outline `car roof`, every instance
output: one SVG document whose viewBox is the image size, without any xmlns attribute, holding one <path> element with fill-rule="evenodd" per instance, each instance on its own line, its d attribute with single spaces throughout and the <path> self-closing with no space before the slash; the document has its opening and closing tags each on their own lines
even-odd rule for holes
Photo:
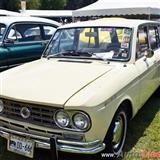
<svg viewBox="0 0 160 160">
<path fill-rule="evenodd" d="M 66 28 L 81 27 L 88 27 L 90 26 L 95 27 L 102 26 L 100 27 L 106 26 L 121 27 L 126 27 L 131 28 L 139 26 L 140 24 L 147 23 L 158 23 L 158 22 L 146 20 L 138 20 L 132 19 L 116 18 L 115 19 L 109 18 L 106 18 L 102 19 L 94 20 L 79 22 L 68 24 L 65 25 L 60 27 L 61 28 Z"/>
<path fill-rule="evenodd" d="M 45 19 L 46 18 L 33 17 L 27 16 L 23 17 L 19 16 L 20 17 L 15 16 L 17 17 L 11 16 L 1 16 L 0 19 L 0 23 L 3 23 L 8 26 L 13 23 L 20 22 L 30 22 L 34 21 L 35 22 L 39 22 L 53 24 L 53 25 L 60 26 L 61 24 L 53 20 Z"/>
</svg>

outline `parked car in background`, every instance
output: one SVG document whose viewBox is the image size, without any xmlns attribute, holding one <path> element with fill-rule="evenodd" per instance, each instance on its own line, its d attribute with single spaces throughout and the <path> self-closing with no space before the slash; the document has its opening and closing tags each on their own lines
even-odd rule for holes
<svg viewBox="0 0 160 160">
<path fill-rule="evenodd" d="M 41 59 L 6 71 L 0 74 L 1 89 L 0 98 L 0 136 L 8 140 L 8 150 L 29 157 L 33 157 L 35 147 L 40 148 L 49 149 L 56 154 L 58 151 L 83 154 L 95 154 L 101 152 L 113 153 L 116 158 L 121 154 L 125 141 L 128 121 L 134 117 L 138 111 L 153 93 L 160 85 L 160 23 L 151 21 L 139 20 L 99 20 L 75 23 L 62 26 L 58 28 L 47 47 Z M 26 146 L 27 150 L 18 146 Z"/>
<path fill-rule="evenodd" d="M 30 17 L 9 17 L 3 16 L 1 17 L 0 18 L 0 71 L 20 64 L 40 58 L 45 47 L 51 37 L 55 31 L 57 27 L 61 26 L 58 22 L 42 18 Z"/>
</svg>

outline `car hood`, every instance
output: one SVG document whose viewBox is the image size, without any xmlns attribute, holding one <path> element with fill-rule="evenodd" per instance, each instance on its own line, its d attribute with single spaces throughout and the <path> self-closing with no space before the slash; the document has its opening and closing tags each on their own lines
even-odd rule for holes
<svg viewBox="0 0 160 160">
<path fill-rule="evenodd" d="M 71 60 L 71 61 L 59 59 L 51 59 L 47 60 L 42 58 L 40 60 L 23 65 L 1 73 L 0 78 L 1 84 L 0 93 L 1 97 L 25 102 L 29 103 L 33 103 L 46 105 L 63 107 L 66 102 L 79 91 L 112 69 L 112 67 L 105 64 L 101 62 L 96 62 L 85 60 Z"/>
</svg>

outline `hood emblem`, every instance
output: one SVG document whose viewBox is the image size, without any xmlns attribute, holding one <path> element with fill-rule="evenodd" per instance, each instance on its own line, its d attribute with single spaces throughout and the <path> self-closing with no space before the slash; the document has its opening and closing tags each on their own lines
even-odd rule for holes
<svg viewBox="0 0 160 160">
<path fill-rule="evenodd" d="M 21 116 L 25 119 L 29 118 L 31 114 L 30 110 L 26 107 L 23 107 L 20 111 Z"/>
</svg>

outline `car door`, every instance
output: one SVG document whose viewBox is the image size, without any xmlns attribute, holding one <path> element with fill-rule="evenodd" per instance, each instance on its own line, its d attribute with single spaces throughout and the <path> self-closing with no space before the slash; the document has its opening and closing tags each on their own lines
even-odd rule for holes
<svg viewBox="0 0 160 160">
<path fill-rule="evenodd" d="M 157 83 L 157 87 L 159 84 L 160 76 L 159 72 L 160 74 L 160 44 L 158 30 L 158 24 L 153 24 L 149 26 L 148 31 L 149 41 L 151 49 L 154 51 L 154 55 L 156 59 L 155 61 L 156 77 Z"/>
<path fill-rule="evenodd" d="M 4 70 L 6 68 L 7 64 L 7 52 L 6 51 L 0 43 L 0 71 Z"/>
<path fill-rule="evenodd" d="M 4 69 L 5 68 L 7 64 L 6 51 L 4 48 L 2 43 L 5 32 L 5 31 L 7 27 L 5 24 L 1 23 L 0 24 L 0 71 Z"/>
<path fill-rule="evenodd" d="M 135 65 L 139 75 L 138 79 L 140 83 L 140 106 L 143 105 L 150 96 L 153 93 L 157 86 L 156 79 L 156 56 L 154 55 L 149 58 L 148 58 L 144 55 L 151 49 L 153 49 L 151 45 L 151 39 L 149 36 L 149 26 L 147 25 L 143 25 L 138 28 L 137 39 L 136 57 L 136 60 Z M 153 52 L 155 51 L 154 49 Z"/>
<path fill-rule="evenodd" d="M 42 33 L 40 28 L 40 24 L 36 23 L 18 23 L 11 26 L 6 37 L 4 41 L 5 51 L 6 53 L 7 51 L 7 62 L 8 66 L 12 66 L 20 64 L 26 62 L 34 60 L 40 58 L 44 49 L 46 44 L 42 42 L 44 41 L 43 40 Z"/>
</svg>

